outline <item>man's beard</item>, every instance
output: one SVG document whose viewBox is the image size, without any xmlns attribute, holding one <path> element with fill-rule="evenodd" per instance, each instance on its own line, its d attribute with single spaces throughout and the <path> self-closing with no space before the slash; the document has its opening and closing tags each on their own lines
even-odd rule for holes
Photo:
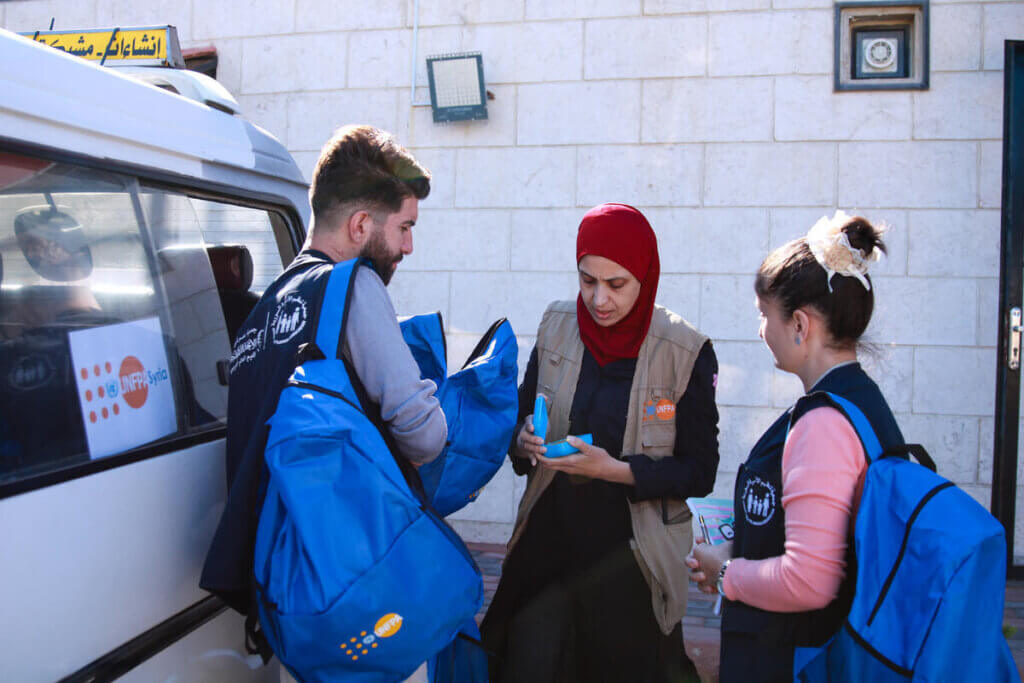
<svg viewBox="0 0 1024 683">
<path fill-rule="evenodd" d="M 397 263 L 403 259 L 402 253 L 389 251 L 382 229 L 375 229 L 368 241 L 362 250 L 360 256 L 371 260 L 375 269 L 385 285 L 388 285 L 397 267 Z"/>
</svg>

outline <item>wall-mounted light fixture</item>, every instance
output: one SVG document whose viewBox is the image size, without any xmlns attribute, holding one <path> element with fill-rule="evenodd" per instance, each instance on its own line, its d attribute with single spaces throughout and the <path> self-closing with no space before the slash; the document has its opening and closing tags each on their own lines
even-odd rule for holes
<svg viewBox="0 0 1024 683">
<path fill-rule="evenodd" d="M 434 122 L 444 122 L 487 119 L 486 95 L 481 52 L 447 54 L 427 57 L 427 68 L 431 101 Z"/>
<path fill-rule="evenodd" d="M 834 86 L 836 90 L 902 89 L 927 89 L 929 85 L 928 57 L 929 53 L 928 0 L 908 2 L 836 2 L 835 7 L 835 43 Z"/>
</svg>

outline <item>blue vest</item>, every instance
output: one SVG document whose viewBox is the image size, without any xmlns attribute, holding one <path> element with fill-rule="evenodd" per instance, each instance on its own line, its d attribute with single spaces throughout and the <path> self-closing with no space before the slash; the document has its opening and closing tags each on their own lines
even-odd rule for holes
<svg viewBox="0 0 1024 683">
<path fill-rule="evenodd" d="M 734 492 L 735 519 L 734 556 L 756 560 L 784 555 L 785 515 L 782 505 L 782 456 L 789 425 L 806 412 L 827 403 L 819 397 L 810 396 L 803 398 L 777 419 L 761 437 L 738 472 Z M 789 650 L 789 656 L 781 655 L 778 660 L 789 664 L 788 678 L 792 677 L 792 650 L 798 646 L 821 645 L 840 627 L 852 599 L 853 582 L 845 579 L 836 599 L 823 609 L 797 613 L 770 612 L 740 602 L 723 599 L 722 631 L 723 635 L 722 666 L 733 673 L 742 668 L 750 680 L 784 680 L 788 673 L 768 671 L 763 661 L 757 661 L 729 646 L 729 633 L 754 635 L 767 646 Z M 859 364 L 850 364 L 831 371 L 815 385 L 814 391 L 831 392 L 849 400 L 863 412 L 874 429 L 884 449 L 902 445 L 904 440 L 888 405 L 875 382 L 866 375 Z M 853 554 L 852 544 L 847 553 L 848 568 L 852 566 Z"/>
<path fill-rule="evenodd" d="M 316 326 L 314 318 L 334 263 L 325 253 L 312 250 L 302 252 L 267 289 L 238 332 L 231 356 L 226 453 L 228 497 L 201 575 L 200 587 L 220 596 L 237 611 L 247 614 L 251 603 L 252 556 L 262 492 L 263 457 L 267 434 L 266 422 L 274 412 L 281 392 L 295 367 L 298 348 L 311 340 Z"/>
</svg>

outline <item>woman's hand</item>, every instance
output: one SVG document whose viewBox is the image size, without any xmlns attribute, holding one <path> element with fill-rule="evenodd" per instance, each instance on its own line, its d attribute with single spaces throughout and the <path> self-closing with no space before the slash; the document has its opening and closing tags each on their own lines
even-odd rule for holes
<svg viewBox="0 0 1024 683">
<path fill-rule="evenodd" d="M 538 461 L 545 467 L 553 470 L 622 484 L 635 485 L 635 481 L 628 463 L 614 458 L 603 448 L 588 444 L 574 436 L 568 436 L 567 441 L 580 453 L 554 458 L 538 457 Z"/>
<path fill-rule="evenodd" d="M 543 440 L 534 434 L 533 419 L 533 414 L 526 417 L 524 424 L 516 439 L 516 445 L 513 454 L 518 457 L 523 458 L 528 458 L 532 465 L 536 465 L 539 456 L 542 456 L 546 451 Z"/>
<path fill-rule="evenodd" d="M 684 561 L 690 569 L 690 580 L 698 583 L 700 590 L 706 593 L 716 593 L 718 576 L 723 563 L 732 557 L 732 541 L 716 545 L 709 544 L 701 539 L 696 539 L 696 543 L 691 552 Z"/>
</svg>

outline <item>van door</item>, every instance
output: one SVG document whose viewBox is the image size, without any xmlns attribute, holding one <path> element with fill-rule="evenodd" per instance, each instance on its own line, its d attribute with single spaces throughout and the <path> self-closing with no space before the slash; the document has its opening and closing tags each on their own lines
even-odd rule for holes
<svg viewBox="0 0 1024 683">
<path fill-rule="evenodd" d="M 227 391 L 224 369 L 231 352 L 226 312 L 241 316 L 254 299 L 252 283 L 265 284 L 292 258 L 301 229 L 293 209 L 158 184 L 121 169 L 108 171 L 26 153 L 0 151 L 0 532 L 4 550 L 0 570 L 0 595 L 6 616 L 0 623 L 0 680 L 110 679 L 128 672 L 134 680 L 276 680 L 277 671 L 246 655 L 240 618 L 198 587 L 198 576 L 225 497 L 224 443 Z"/>
</svg>

